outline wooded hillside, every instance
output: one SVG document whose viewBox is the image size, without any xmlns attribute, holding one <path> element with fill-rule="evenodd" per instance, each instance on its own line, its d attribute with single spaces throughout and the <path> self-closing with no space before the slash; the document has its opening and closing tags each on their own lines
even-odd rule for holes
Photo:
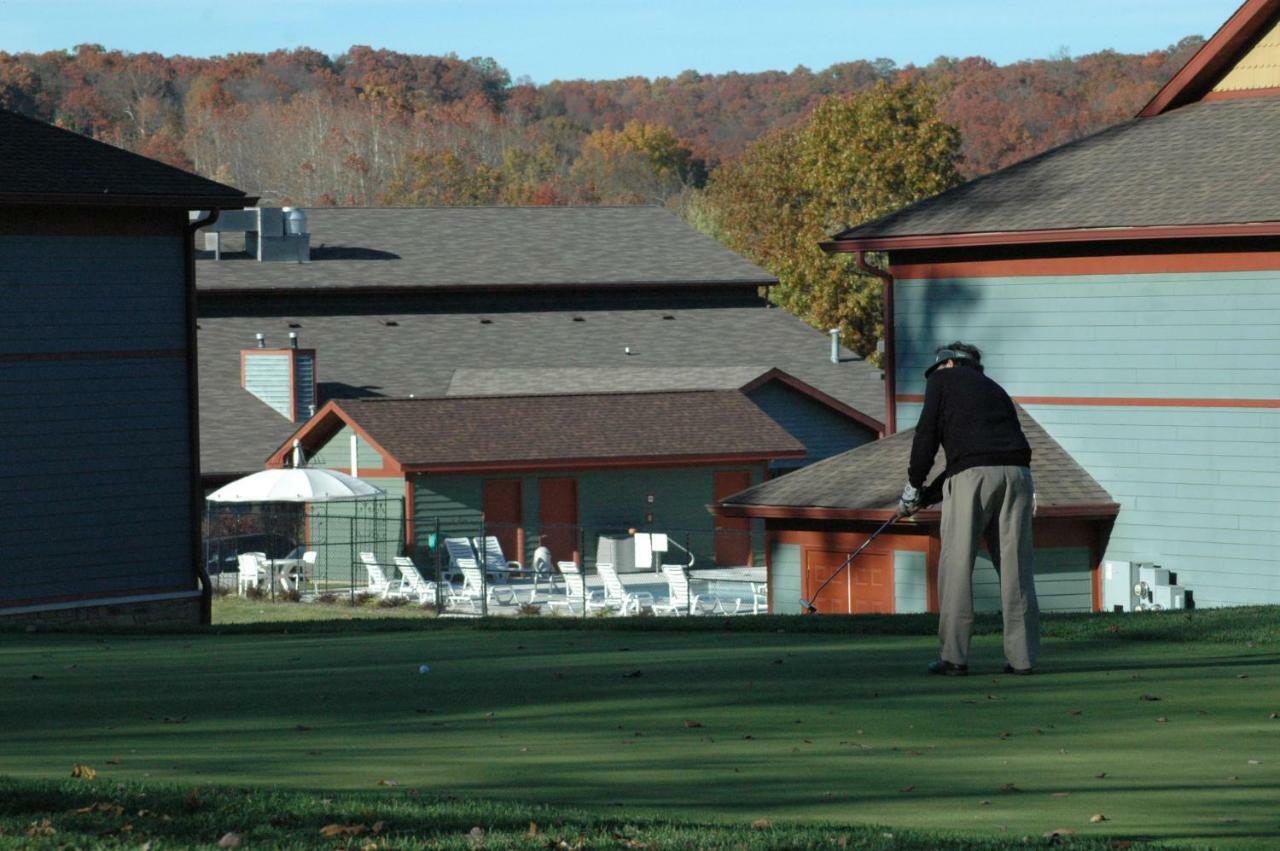
<svg viewBox="0 0 1280 851">
<path fill-rule="evenodd" d="M 1106 53 L 996 65 L 982 58 L 939 59 L 926 67 L 898 67 L 888 60 L 847 62 L 821 70 L 703 75 L 690 71 L 673 78 L 554 82 L 542 86 L 510 79 L 508 72 L 492 60 L 410 55 L 358 46 L 335 58 L 307 49 L 200 59 L 124 53 L 86 44 L 68 52 L 0 54 L 0 104 L 258 193 L 269 203 L 328 204 L 522 204 L 667 202 L 705 180 L 721 164 L 735 159 L 761 134 L 795 126 L 829 95 L 866 91 L 879 82 L 920 82 L 935 96 L 940 117 L 960 130 L 960 175 L 978 175 L 1131 116 L 1203 41 L 1190 37 L 1169 48 L 1142 55 Z"/>
</svg>

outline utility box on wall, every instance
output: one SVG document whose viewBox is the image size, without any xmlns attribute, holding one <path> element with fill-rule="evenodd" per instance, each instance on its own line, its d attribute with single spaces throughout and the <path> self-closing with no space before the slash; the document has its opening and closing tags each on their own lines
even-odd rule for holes
<svg viewBox="0 0 1280 851">
<path fill-rule="evenodd" d="M 1103 611 L 1179 610 L 1194 607 L 1191 592 L 1177 584 L 1176 573 L 1150 562 L 1103 561 Z"/>
</svg>

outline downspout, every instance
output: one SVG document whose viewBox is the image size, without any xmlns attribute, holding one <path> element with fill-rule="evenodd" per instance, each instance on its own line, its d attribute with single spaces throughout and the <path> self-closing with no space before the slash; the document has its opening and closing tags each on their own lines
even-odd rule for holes
<svg viewBox="0 0 1280 851">
<path fill-rule="evenodd" d="M 884 382 L 886 409 L 886 436 L 896 433 L 896 372 L 893 276 L 886 270 L 869 264 L 866 260 L 864 251 L 858 249 L 855 253 L 855 266 L 860 272 L 880 279 L 882 283 L 883 305 L 883 331 L 884 353 L 882 364 L 884 372 Z"/>
<path fill-rule="evenodd" d="M 191 517 L 192 529 L 192 556 L 195 575 L 200 587 L 200 617 L 202 625 L 210 625 L 212 618 L 212 583 L 207 571 L 204 557 L 202 527 L 204 516 L 203 506 L 204 498 L 200 469 L 198 368 L 196 327 L 197 317 L 195 274 L 195 237 L 198 229 L 214 223 L 218 219 L 220 211 L 213 208 L 207 217 L 188 222 L 184 228 L 184 254 L 186 286 L 189 438 L 192 479 Z"/>
</svg>

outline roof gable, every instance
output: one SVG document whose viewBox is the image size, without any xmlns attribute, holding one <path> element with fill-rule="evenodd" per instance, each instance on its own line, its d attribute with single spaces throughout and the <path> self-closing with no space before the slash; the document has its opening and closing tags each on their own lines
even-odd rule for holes
<svg viewBox="0 0 1280 851">
<path fill-rule="evenodd" d="M 594 394 L 537 396 L 444 397 L 428 399 L 344 400 L 331 402 L 294 436 L 310 449 L 325 441 L 338 429 L 340 420 L 349 424 L 392 464 L 405 472 L 435 472 L 613 466 L 647 466 L 728 461 L 751 461 L 804 456 L 805 448 L 743 395 L 735 391 L 690 391 L 682 392 Z M 273 454 L 270 464 L 282 464 L 293 442 L 292 437 Z"/>
<path fill-rule="evenodd" d="M 0 110 L 0 203 L 21 204 L 68 204 L 98 206 L 155 206 L 187 209 L 241 207 L 256 201 L 242 191 L 76 133 L 5 110 Z"/>
<path fill-rule="evenodd" d="M 1138 115 L 1144 118 L 1155 116 L 1199 100 L 1225 82 L 1231 90 L 1264 88 L 1256 83 L 1267 78 L 1266 74 L 1259 76 L 1254 64 L 1259 57 L 1257 49 L 1274 54 L 1274 31 L 1280 12 L 1280 0 L 1247 0 L 1232 16 L 1152 99 Z M 1280 80 L 1269 85 L 1280 85 Z M 1274 67 L 1269 74 L 1275 76 Z M 1227 83 L 1229 77 L 1235 78 Z"/>
<path fill-rule="evenodd" d="M 914 433 L 914 428 L 873 442 L 761 484 L 724 499 L 719 507 L 724 513 L 763 516 L 807 516 L 815 510 L 834 516 L 873 519 L 887 517 L 896 509 L 909 460 Z M 1039 515 L 1072 514 L 1090 511 L 1103 515 L 1116 513 L 1114 499 L 1025 410 L 1018 408 L 1019 419 L 1032 450 L 1032 470 L 1036 485 L 1037 511 Z M 941 450 L 927 479 L 931 482 L 945 467 L 945 459 Z"/>
</svg>

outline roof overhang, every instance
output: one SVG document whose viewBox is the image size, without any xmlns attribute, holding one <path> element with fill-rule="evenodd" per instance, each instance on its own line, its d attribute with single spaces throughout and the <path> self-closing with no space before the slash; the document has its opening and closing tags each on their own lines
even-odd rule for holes
<svg viewBox="0 0 1280 851">
<path fill-rule="evenodd" d="M 807 453 L 801 450 L 758 453 L 691 455 L 633 456 L 495 460 L 479 462 L 404 464 L 402 469 L 407 473 L 456 474 L 498 472 L 530 472 L 593 469 L 646 468 L 762 463 L 779 459 L 803 459 Z"/>
<path fill-rule="evenodd" d="M 1280 0 L 1246 0 L 1232 16 L 1173 77 L 1138 114 L 1138 117 L 1152 117 L 1200 99 L 1206 95 L 1229 68 L 1265 31 L 1266 27 L 1280 10 Z"/>
<path fill-rule="evenodd" d="M 1079 228 L 973 233 L 953 233 L 899 236 L 877 236 L 822 242 L 820 248 L 829 253 L 852 253 L 866 251 L 882 251 L 1040 244 L 1211 239 L 1280 236 L 1280 221 L 1256 223 L 1105 228 Z"/>
<path fill-rule="evenodd" d="M 327 403 L 291 435 L 267 458 L 267 467 L 284 467 L 296 440 L 305 449 L 328 440 L 344 426 L 349 426 L 383 458 L 384 469 L 398 473 L 403 467 L 398 460 L 362 428 L 340 405 L 340 400 L 332 400 Z"/>
<path fill-rule="evenodd" d="M 288 286 L 220 286 L 214 283 L 198 288 L 202 296 L 238 296 L 306 294 L 310 297 L 332 295 L 389 295 L 418 292 L 431 293 L 510 292 L 581 291 L 585 289 L 692 289 L 702 287 L 771 287 L 779 284 L 776 278 L 761 279 L 688 281 L 544 282 L 507 283 L 378 284 L 366 286 L 329 286 L 315 287 L 305 282 Z M 221 263 L 240 262 L 235 260 L 216 261 L 209 258 L 201 258 L 199 262 Z"/>
<path fill-rule="evenodd" d="M 256 204 L 259 198 L 250 196 L 230 198 L 223 196 L 180 196 L 134 195 L 104 193 L 99 194 L 23 193 L 0 192 L 0 205 L 63 206 L 142 207 L 191 210 L 223 209 L 237 209 Z"/>
<path fill-rule="evenodd" d="M 722 503 L 711 507 L 712 512 L 718 516 L 761 519 L 828 520 L 863 521 L 883 523 L 896 515 L 896 510 L 887 508 L 858 509 L 805 506 L 749 505 Z M 1117 502 L 1093 505 L 1073 506 L 1049 506 L 1037 507 L 1035 518 L 1058 519 L 1080 519 L 1107 520 L 1115 518 L 1121 509 Z M 927 510 L 918 513 L 908 520 L 903 520 L 904 524 L 937 525 L 941 519 L 941 512 L 937 510 Z"/>
</svg>

